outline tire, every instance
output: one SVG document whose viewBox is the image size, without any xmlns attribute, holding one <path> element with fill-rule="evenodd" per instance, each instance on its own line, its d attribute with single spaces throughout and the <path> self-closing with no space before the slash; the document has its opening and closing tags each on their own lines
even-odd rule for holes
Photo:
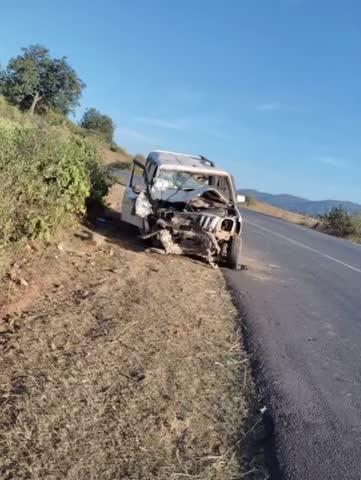
<svg viewBox="0 0 361 480">
<path fill-rule="evenodd" d="M 232 239 L 230 244 L 229 247 L 229 257 L 228 259 L 229 267 L 233 269 L 238 271 L 241 270 L 242 266 L 242 237 L 239 235 L 235 235 Z"/>
</svg>

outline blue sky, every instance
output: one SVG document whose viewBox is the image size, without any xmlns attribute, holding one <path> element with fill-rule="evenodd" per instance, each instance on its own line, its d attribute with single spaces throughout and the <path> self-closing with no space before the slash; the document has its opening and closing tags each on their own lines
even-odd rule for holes
<svg viewBox="0 0 361 480">
<path fill-rule="evenodd" d="M 360 1 L 316 0 L 121 0 L 61 0 L 12 0 L 1 4 L 0 61 L 3 65 L 24 46 L 36 43 L 46 45 L 54 56 L 66 56 L 87 85 L 77 116 L 87 107 L 93 106 L 112 116 L 117 125 L 116 140 L 132 152 L 146 152 L 158 148 L 202 154 L 234 172 L 238 185 L 276 193 L 291 193 L 315 199 L 333 198 L 361 202 L 361 5 Z"/>
</svg>

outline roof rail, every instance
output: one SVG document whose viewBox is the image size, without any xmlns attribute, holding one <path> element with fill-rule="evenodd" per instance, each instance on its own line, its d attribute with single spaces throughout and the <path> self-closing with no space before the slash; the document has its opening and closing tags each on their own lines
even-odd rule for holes
<svg viewBox="0 0 361 480">
<path fill-rule="evenodd" d="M 194 155 L 177 152 L 170 151 L 164 150 L 155 150 L 149 153 L 163 153 L 173 155 L 177 155 L 190 158 L 195 158 L 196 156 Z"/>
<path fill-rule="evenodd" d="M 199 159 L 200 158 L 202 163 L 207 166 L 215 168 L 213 167 L 215 167 L 215 163 L 212 161 L 201 155 L 199 155 Z"/>
</svg>

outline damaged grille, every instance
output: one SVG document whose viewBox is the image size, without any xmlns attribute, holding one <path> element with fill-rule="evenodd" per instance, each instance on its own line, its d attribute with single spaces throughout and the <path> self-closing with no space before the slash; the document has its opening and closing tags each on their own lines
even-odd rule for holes
<svg viewBox="0 0 361 480">
<path fill-rule="evenodd" d="M 228 232 L 233 232 L 235 227 L 235 221 L 231 218 L 222 218 L 218 216 L 214 215 L 201 215 L 199 218 L 199 225 L 205 230 L 209 232 L 215 232 L 221 230 Z"/>
<path fill-rule="evenodd" d="M 217 216 L 203 215 L 199 217 L 199 223 L 200 225 L 204 230 L 212 232 L 215 231 L 220 220 L 221 219 Z"/>
<path fill-rule="evenodd" d="M 226 215 L 224 209 L 215 209 L 213 213 L 202 211 L 195 212 L 183 211 L 177 211 L 173 209 L 165 208 L 158 208 L 157 215 L 150 219 L 154 222 L 151 227 L 154 231 L 142 237 L 147 238 L 156 237 L 166 254 L 183 254 L 194 255 L 204 258 L 210 265 L 215 266 L 221 258 L 227 258 L 229 241 L 235 233 L 237 228 L 237 218 Z"/>
</svg>

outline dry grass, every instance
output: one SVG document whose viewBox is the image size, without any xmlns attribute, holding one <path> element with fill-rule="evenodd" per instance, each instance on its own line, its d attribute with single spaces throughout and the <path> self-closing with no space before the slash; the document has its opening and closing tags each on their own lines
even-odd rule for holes
<svg viewBox="0 0 361 480">
<path fill-rule="evenodd" d="M 105 165 L 110 165 L 119 166 L 119 168 L 127 168 L 131 164 L 133 157 L 125 151 L 118 151 L 116 152 L 112 151 L 107 147 L 103 147 L 100 152 L 101 160 Z"/>
<path fill-rule="evenodd" d="M 318 220 L 309 216 L 296 213 L 281 209 L 282 208 L 275 207 L 269 204 L 255 200 L 250 205 L 242 207 L 250 210 L 258 212 L 288 221 L 289 222 L 309 227 L 314 228 L 318 222 Z"/>
<path fill-rule="evenodd" d="M 235 327 L 237 315 L 220 273 L 185 258 L 174 258 L 145 254 L 134 240 L 121 235 L 114 238 L 113 230 L 104 232 L 109 238 L 85 232 L 62 241 L 60 250 L 55 244 L 42 251 L 29 251 L 16 268 L 29 284 L 28 289 L 17 285 L 16 279 L 3 278 L 0 292 L 0 303 L 15 302 L 25 297 L 35 284 L 42 284 L 42 290 L 20 312 L 8 314 L 0 325 L 0 353 L 2 360 L 0 380 L 0 440 L 0 480 L 50 479 L 54 480 L 177 479 L 229 480 L 238 478 L 248 469 L 247 479 L 265 478 L 262 468 L 245 462 L 246 450 L 242 440 L 248 427 L 254 395 L 248 361 Z"/>
</svg>

